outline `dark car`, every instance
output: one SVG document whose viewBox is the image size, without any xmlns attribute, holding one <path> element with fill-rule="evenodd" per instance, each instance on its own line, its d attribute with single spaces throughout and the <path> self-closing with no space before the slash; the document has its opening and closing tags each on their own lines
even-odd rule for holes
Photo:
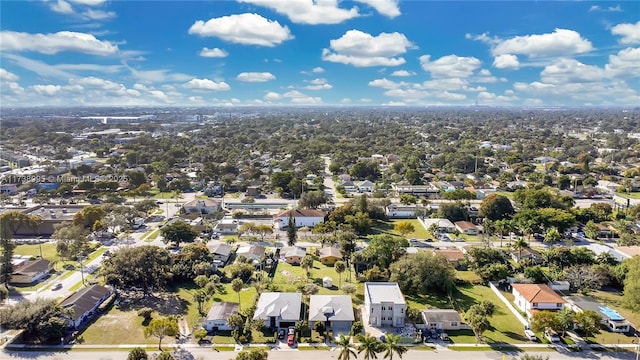
<svg viewBox="0 0 640 360">
<path fill-rule="evenodd" d="M 283 340 L 285 337 L 286 332 L 285 329 L 279 329 L 278 332 L 278 338 L 279 340 Z"/>
</svg>

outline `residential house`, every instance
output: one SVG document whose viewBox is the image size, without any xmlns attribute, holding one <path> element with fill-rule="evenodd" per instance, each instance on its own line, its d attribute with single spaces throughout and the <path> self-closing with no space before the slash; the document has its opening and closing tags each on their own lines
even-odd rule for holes
<svg viewBox="0 0 640 360">
<path fill-rule="evenodd" d="M 544 259 L 541 253 L 529 247 L 523 247 L 522 249 L 513 251 L 511 253 L 511 257 L 514 261 L 518 262 L 524 262 L 533 265 L 538 265 L 543 263 Z"/>
<path fill-rule="evenodd" d="M 99 285 L 92 285 L 77 291 L 62 301 L 59 305 L 64 309 L 72 309 L 71 315 L 67 315 L 65 319 L 70 326 L 77 329 L 82 323 L 92 318 L 96 314 L 98 307 L 114 292 L 110 288 Z"/>
<path fill-rule="evenodd" d="M 363 193 L 366 192 L 370 193 L 374 191 L 375 187 L 375 183 L 372 182 L 368 180 L 364 180 L 357 183 L 357 187 L 359 192 Z"/>
<path fill-rule="evenodd" d="M 283 258 L 286 263 L 293 265 L 300 265 L 303 259 L 306 255 L 306 248 L 298 247 L 294 246 L 292 247 L 286 247 L 281 249 L 280 253 L 280 257 Z"/>
<path fill-rule="evenodd" d="M 434 250 L 434 253 L 444 256 L 448 262 L 456 268 L 460 266 L 462 261 L 464 258 L 464 253 L 460 249 L 454 248 L 440 248 Z"/>
<path fill-rule="evenodd" d="M 419 196 L 436 197 L 440 193 L 440 189 L 434 186 L 430 185 L 411 185 L 407 183 L 400 183 L 396 184 L 392 184 L 392 188 L 399 196 L 403 194 L 409 194 Z"/>
<path fill-rule="evenodd" d="M 244 245 L 237 249 L 236 254 L 238 256 L 242 255 L 247 258 L 255 261 L 259 260 L 263 256 L 264 256 L 266 252 L 266 248 L 262 246 L 258 245 Z"/>
<path fill-rule="evenodd" d="M 239 305 L 240 304 L 228 302 L 215 302 L 211 307 L 208 313 L 206 318 L 202 322 L 202 327 L 209 332 L 222 331 L 226 331 L 233 330 L 229 325 L 227 321 L 232 314 L 238 313 Z"/>
<path fill-rule="evenodd" d="M 11 284 L 22 285 L 26 285 L 34 283 L 42 279 L 47 276 L 51 270 L 51 264 L 49 260 L 43 259 L 36 260 L 28 261 L 16 268 L 11 275 L 10 282 Z"/>
<path fill-rule="evenodd" d="M 277 229 L 282 230 L 288 227 L 289 221 L 289 216 L 293 217 L 296 227 L 312 227 L 319 223 L 324 221 L 325 216 L 324 212 L 320 210 L 310 209 L 295 209 L 293 210 L 286 210 L 281 212 L 274 216 L 274 224 Z"/>
<path fill-rule="evenodd" d="M 220 211 L 222 202 L 220 200 L 196 198 L 184 204 L 182 207 L 185 213 L 190 214 L 212 214 L 216 212 Z"/>
<path fill-rule="evenodd" d="M 595 243 L 590 243 L 582 247 L 584 247 L 592 251 L 597 256 L 603 253 L 609 253 L 616 261 L 620 262 L 626 259 L 626 256 L 615 249 L 610 247 L 606 245 Z"/>
<path fill-rule="evenodd" d="M 17 235 L 23 235 L 46 236 L 53 234 L 54 230 L 54 226 L 63 223 L 67 223 L 72 221 L 74 216 L 83 209 L 86 205 L 38 205 L 27 208 L 13 209 L 27 215 L 34 215 L 42 220 L 37 227 L 28 227 L 22 226 L 17 229 Z"/>
<path fill-rule="evenodd" d="M 238 220 L 237 220 L 230 218 L 223 218 L 223 219 L 219 221 L 214 230 L 222 234 L 233 234 L 237 232 L 238 226 Z"/>
<path fill-rule="evenodd" d="M 424 207 L 419 206 L 415 205 L 407 205 L 389 204 L 386 209 L 386 214 L 388 218 L 417 218 L 416 212 L 419 210 L 424 210 Z"/>
<path fill-rule="evenodd" d="M 455 228 L 461 233 L 467 235 L 478 235 L 479 231 L 478 227 L 472 223 L 467 221 L 459 221 L 455 222 Z"/>
<path fill-rule="evenodd" d="M 449 219 L 433 218 L 427 218 L 422 221 L 426 229 L 430 229 L 433 224 L 435 224 L 437 228 L 437 231 L 449 233 L 453 233 L 457 230 L 455 226 Z"/>
<path fill-rule="evenodd" d="M 352 181 L 350 179 L 339 184 L 339 186 L 342 186 L 345 190 L 345 192 L 350 193 L 354 193 L 358 191 L 356 184 Z"/>
<path fill-rule="evenodd" d="M 368 324 L 378 327 L 390 326 L 397 327 L 403 327 L 405 322 L 405 311 L 407 306 L 403 295 L 397 283 L 387 282 L 366 282 L 364 292 L 365 312 L 368 319 Z"/>
<path fill-rule="evenodd" d="M 261 294 L 253 317 L 254 320 L 259 319 L 264 321 L 265 326 L 272 329 L 291 326 L 295 326 L 295 323 L 301 319 L 301 313 L 302 293 L 265 292 Z"/>
<path fill-rule="evenodd" d="M 614 310 L 601 304 L 591 297 L 575 295 L 577 296 L 568 296 L 564 298 L 568 301 L 569 306 L 573 311 L 578 312 L 589 310 L 593 311 L 602 317 L 601 324 L 605 326 L 609 331 L 621 333 L 625 333 L 629 332 L 632 326 L 624 317 Z"/>
<path fill-rule="evenodd" d="M 311 295 L 310 299 L 308 323 L 309 327 L 313 329 L 316 321 L 320 321 L 325 323 L 327 329 L 333 330 L 334 338 L 338 333 L 347 334 L 350 332 L 353 322 L 355 318 L 353 309 L 352 300 L 350 295 Z"/>
<path fill-rule="evenodd" d="M 216 242 L 212 243 L 208 243 L 207 246 L 213 257 L 213 262 L 218 266 L 225 266 L 227 263 L 231 255 L 233 247 L 229 244 L 221 242 Z"/>
<path fill-rule="evenodd" d="M 322 264 L 327 265 L 334 265 L 337 261 L 342 260 L 342 255 L 341 250 L 335 247 L 331 246 L 332 247 L 327 247 L 321 248 L 317 250 L 317 255 L 319 256 L 319 260 Z"/>
<path fill-rule="evenodd" d="M 432 330 L 440 331 L 459 330 L 469 328 L 463 323 L 458 311 L 451 309 L 428 309 L 421 312 L 421 316 L 425 324 L 427 329 Z"/>
<path fill-rule="evenodd" d="M 530 318 L 534 312 L 541 310 L 555 311 L 560 310 L 563 308 L 566 301 L 561 297 L 546 284 L 512 284 L 512 292 L 514 296 L 514 302 L 519 309 L 527 314 Z"/>
</svg>

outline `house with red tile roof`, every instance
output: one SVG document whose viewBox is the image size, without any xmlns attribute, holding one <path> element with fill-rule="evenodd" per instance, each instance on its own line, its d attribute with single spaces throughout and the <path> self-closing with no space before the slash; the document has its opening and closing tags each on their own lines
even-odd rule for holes
<svg viewBox="0 0 640 360">
<path fill-rule="evenodd" d="M 528 317 L 531 317 L 534 312 L 542 310 L 551 311 L 557 311 L 562 309 L 567 302 L 546 284 L 512 284 L 512 292 L 514 296 L 514 301 L 517 307 L 522 311 L 526 313 Z"/>
</svg>

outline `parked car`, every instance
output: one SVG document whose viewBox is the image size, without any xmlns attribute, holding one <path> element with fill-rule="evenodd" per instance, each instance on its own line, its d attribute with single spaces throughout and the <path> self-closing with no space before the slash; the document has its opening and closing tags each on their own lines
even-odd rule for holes
<svg viewBox="0 0 640 360">
<path fill-rule="evenodd" d="M 61 283 L 56 283 L 52 288 L 53 291 L 61 289 L 63 287 Z"/>
<path fill-rule="evenodd" d="M 293 346 L 295 343 L 295 328 L 292 328 L 292 327 L 288 329 L 287 345 L 289 346 Z"/>
<path fill-rule="evenodd" d="M 544 333 L 546 339 L 551 342 L 554 343 L 560 342 L 560 338 L 557 333 L 557 332 L 552 329 L 548 328 L 547 328 Z"/>
<path fill-rule="evenodd" d="M 285 329 L 279 329 L 278 332 L 278 338 L 279 340 L 283 340 L 285 337 L 286 332 Z"/>
<path fill-rule="evenodd" d="M 449 338 L 448 334 L 443 332 L 443 333 L 440 334 L 440 339 L 443 341 L 450 341 L 450 336 Z"/>
<path fill-rule="evenodd" d="M 537 336 L 535 334 L 532 330 L 526 329 L 524 332 L 526 338 L 532 341 L 536 341 L 537 340 Z"/>
</svg>

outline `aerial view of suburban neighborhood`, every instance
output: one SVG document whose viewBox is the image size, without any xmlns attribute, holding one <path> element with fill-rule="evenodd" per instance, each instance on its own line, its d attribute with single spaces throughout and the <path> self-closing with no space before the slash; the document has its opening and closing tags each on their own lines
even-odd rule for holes
<svg viewBox="0 0 640 360">
<path fill-rule="evenodd" d="M 0 359 L 31 360 L 279 360 L 474 359 L 501 360 L 640 359 L 640 47 L 640 2 L 538 1 L 263 0 L 170 1 L 43 0 L 0 1 Z"/>
</svg>

